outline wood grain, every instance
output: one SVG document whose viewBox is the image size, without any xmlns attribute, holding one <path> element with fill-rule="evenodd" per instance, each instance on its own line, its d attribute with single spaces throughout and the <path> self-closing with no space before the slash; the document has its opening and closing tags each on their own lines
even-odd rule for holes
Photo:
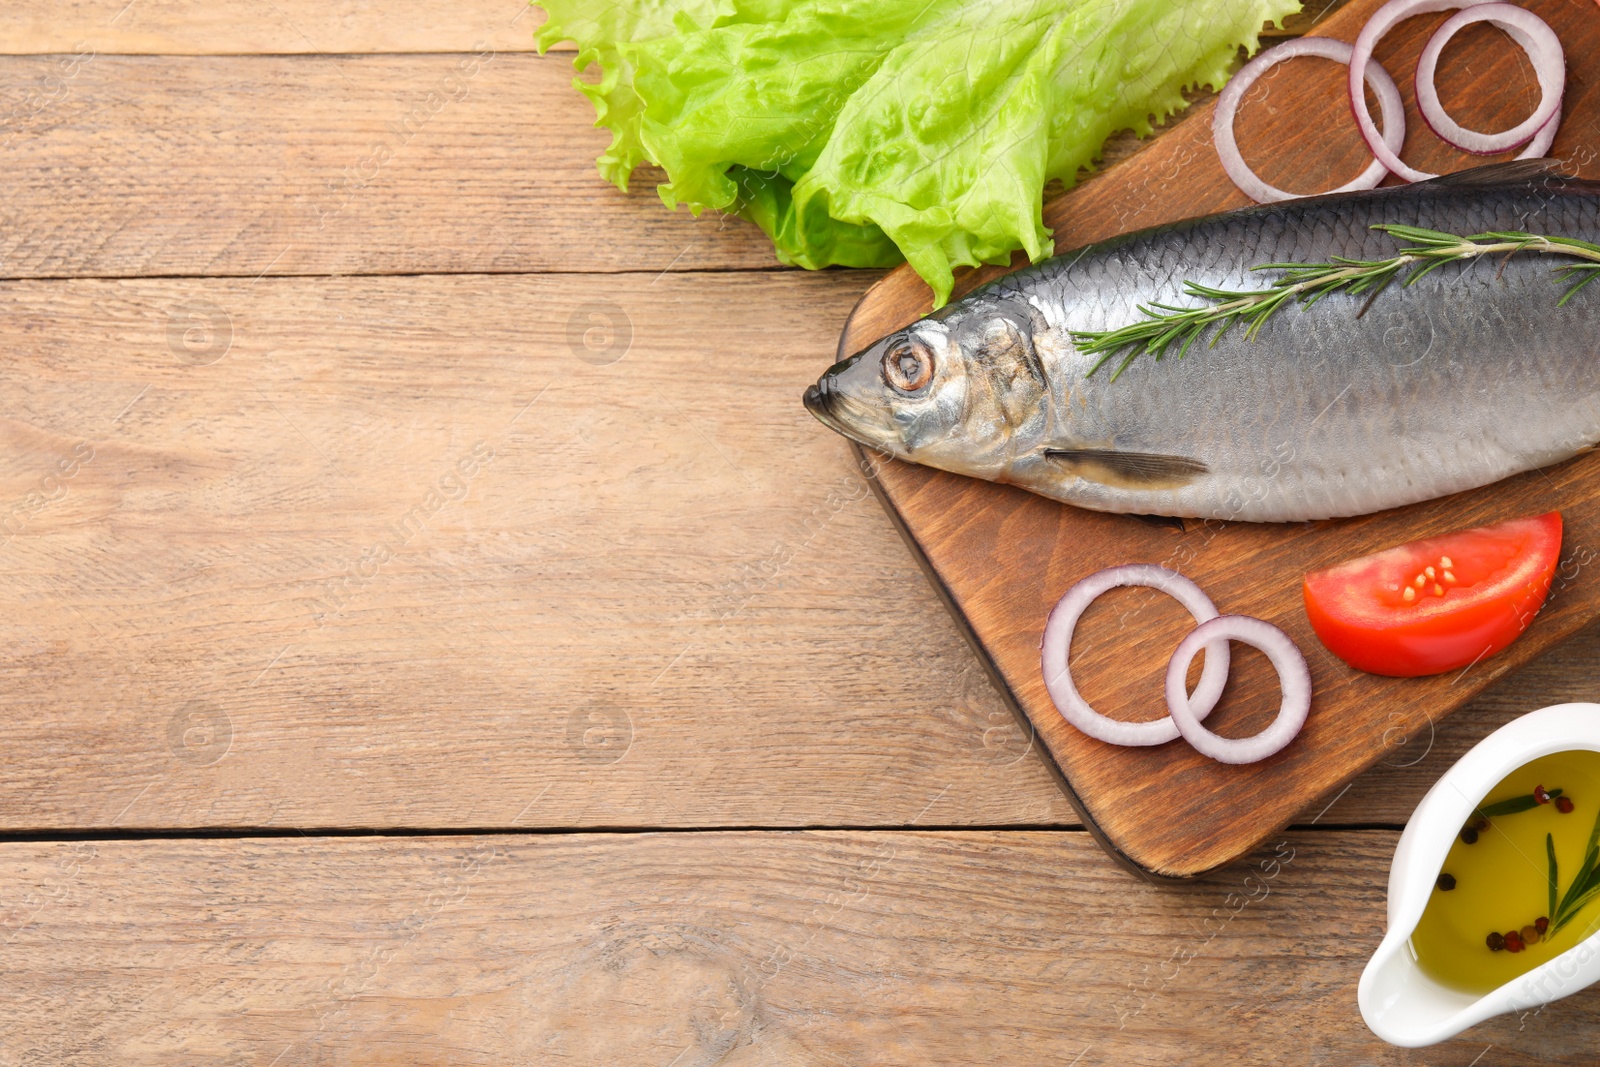
<svg viewBox="0 0 1600 1067">
<path fill-rule="evenodd" d="M 0 456 L 0 641 L 13 652 L 0 670 L 0 827 L 11 830 L 236 826 L 509 827 L 895 824 L 908 799 L 945 792 L 924 823 L 1076 825 L 1074 814 L 916 570 L 837 439 L 813 423 L 796 399 L 865 279 L 861 274 L 761 274 L 490 277 L 22 282 L 0 285 Z M 1502 688 L 1468 719 L 1401 743 L 1324 821 L 1399 824 L 1452 756 L 1517 711 L 1585 694 L 1582 651 Z M 468 480 L 450 474 L 481 440 L 497 455 Z M 421 519 L 442 479 L 447 500 Z M 383 547 L 412 533 L 390 561 Z"/>
<path fill-rule="evenodd" d="M 443 7 L 411 0 L 266 0 L 260 3 L 236 4 L 189 0 L 10 0 L 0 7 L 0 54 L 66 54 L 86 46 L 98 53 L 182 55 L 412 53 L 479 51 L 485 44 L 499 51 L 531 50 L 533 29 L 544 21 L 543 11 L 520 0 L 462 0 Z"/>
<path fill-rule="evenodd" d="M 1395 759 L 1392 741 L 1431 730 L 1487 683 L 1549 649 L 1600 614 L 1600 588 L 1585 566 L 1600 538 L 1600 469 L 1587 457 L 1468 494 L 1366 518 L 1311 525 L 1193 523 L 1186 534 L 1066 507 L 1023 492 L 893 461 L 874 462 L 879 490 L 944 594 L 1062 772 L 1084 817 L 1118 857 L 1143 870 L 1181 878 L 1228 862 L 1377 762 Z M 1060 592 L 1087 573 L 1132 559 L 1179 568 L 1207 589 L 1225 612 L 1256 615 L 1279 623 L 1308 651 L 1317 698 L 1311 720 L 1293 747 L 1269 761 L 1243 768 L 1220 766 L 1183 744 L 1128 750 L 1096 742 L 1067 726 L 1049 700 L 1037 667 L 1043 619 Z M 1540 620 L 1511 651 L 1455 674 L 1401 682 L 1355 672 L 1324 652 L 1303 616 L 1298 585 L 1304 572 L 1415 538 L 1559 508 L 1567 521 L 1563 574 Z M 1045 211 L 1061 249 L 1173 219 L 1239 206 L 1246 202 L 1223 173 L 1211 145 L 1207 105 L 1150 148 L 1113 167 L 1101 181 L 1053 201 Z M 1159 708 L 1159 664 L 1192 624 L 1184 612 L 1149 591 L 1118 591 L 1099 602 L 1085 617 L 1082 633 L 1112 635 L 1076 644 L 1075 681 L 1092 704 L 1107 709 Z M 1261 82 L 1269 106 L 1257 106 L 1240 143 L 1275 145 L 1268 182 L 1328 188 L 1359 169 L 1362 151 L 1352 131 L 1343 145 L 1314 121 L 1318 108 L 1338 99 L 1337 67 L 1326 63 L 1329 86 L 1312 76 Z M 1566 121 L 1552 153 L 1583 169 L 1593 165 L 1600 73 L 1600 29 L 1591 10 L 1552 0 L 1537 7 L 1566 42 L 1570 57 Z M 1526 60 L 1479 40 L 1489 59 L 1457 68 L 1439 83 L 1446 102 L 1469 101 L 1489 113 L 1461 119 L 1470 127 L 1496 129 L 1511 124 L 1522 102 L 1514 91 Z M 838 351 L 851 352 L 927 311 L 927 289 L 903 268 L 870 290 L 848 323 Z M 1242 736 L 1263 729 L 1277 705 L 1277 683 L 1263 658 L 1252 656 L 1240 665 L 1217 724 L 1225 735 Z M 1406 69 L 1438 19 L 1412 19 L 1377 51 L 1392 71 Z M 1407 150 L 1426 169 L 1446 170 L 1465 162 L 1412 126 Z M 1360 0 L 1344 8 L 1317 30 L 1350 40 L 1378 0 Z M 987 267 L 968 276 L 968 285 L 1000 272 Z"/>
<path fill-rule="evenodd" d="M 1524 1017 L 1499 1017 L 1431 1050 L 1384 1047 L 1360 1022 L 1352 988 L 1382 929 L 1382 874 L 1395 835 L 1369 831 L 1290 835 L 1248 864 L 1181 888 L 1140 886 L 1109 866 L 1085 835 L 1069 833 L 832 833 L 91 842 L 0 845 L 2 1051 L 14 1062 L 155 1064 L 384 1063 L 549 1063 L 819 1067 L 840 1064 L 1264 1065 L 1318 1063 L 1397 1067 L 1592 1063 L 1600 997 L 1593 989 Z"/>
<path fill-rule="evenodd" d="M 860 274 L 755 274 L 281 279 L 12 282 L 0 287 L 0 645 L 10 650 L 0 666 L 0 825 L 8 829 L 245 826 L 626 826 L 875 824 L 899 819 L 906 797 L 949 791 L 925 819 L 933 823 L 1069 823 L 1073 816 L 930 594 L 841 447 L 797 402 L 815 361 L 868 278 Z"/>
<path fill-rule="evenodd" d="M 463 0 L 443 10 L 416 0 L 272 0 L 258 4 L 220 4 L 212 0 L 12 0 L 0 8 L 0 54 L 65 54 L 87 45 L 102 54 L 191 55 L 425 53 L 477 51 L 486 43 L 498 51 L 532 51 L 534 29 L 545 21 L 544 11 L 521 0 Z M 1283 28 L 1268 27 L 1265 38 L 1299 35 L 1342 4 L 1345 0 L 1311 0 L 1301 14 L 1291 17 Z"/>
<path fill-rule="evenodd" d="M 1600 635 L 1593 629 L 1428 732 L 1414 732 L 1289 844 L 1290 863 L 1229 870 L 1172 890 L 1133 883 L 1076 832 L 718 832 L 307 838 L 316 828 L 1072 825 L 1076 818 L 878 511 L 844 449 L 794 403 L 870 275 L 692 274 L 772 266 L 762 238 L 746 227 L 667 214 L 644 181 L 625 199 L 592 173 L 602 143 L 563 59 L 514 57 L 530 21 L 497 0 L 434 7 L 388 0 L 229 2 L 12 0 L 0 9 L 0 51 L 65 54 L 0 62 L 0 128 L 8 187 L 0 202 L 0 276 L 53 279 L 0 284 L 0 751 L 0 832 L 271 827 L 283 838 L 0 842 L 0 1064 L 585 1063 L 624 1065 L 914 1063 L 1493 1065 L 1590 1062 L 1597 1000 L 1589 992 L 1522 1019 L 1497 1020 L 1426 1054 L 1382 1047 L 1356 1018 L 1352 985 L 1381 928 L 1381 887 L 1394 834 L 1324 830 L 1332 823 L 1398 823 L 1453 756 L 1519 710 L 1585 694 Z M 343 53 L 470 50 L 493 19 L 493 60 L 364 185 L 336 185 L 460 58 Z M 610 271 L 606 275 L 273 278 L 273 274 Z M 113 53 L 300 53 L 296 56 L 121 59 Z M 444 480 L 480 440 L 496 451 L 470 475 Z M 238 275 L 208 279 L 74 280 L 92 275 Z M 633 333 L 617 363 L 603 364 L 625 319 Z M 397 523 L 401 550 L 373 568 Z"/>
<path fill-rule="evenodd" d="M 571 88 L 571 56 L 488 52 L 467 55 L 198 57 L 186 58 L 97 55 L 0 59 L 0 145 L 9 178 L 0 210 L 0 277 L 313 274 L 741 269 L 777 266 L 765 236 L 740 219 L 666 211 L 655 194 L 656 172 L 640 172 L 627 196 L 599 178 L 593 164 L 610 135 L 594 128 L 591 104 Z"/>
<path fill-rule="evenodd" d="M 98 53 L 183 55 L 425 53 L 478 51 L 485 43 L 498 51 L 532 51 L 534 29 L 545 21 L 544 11 L 521 0 L 463 0 L 443 10 L 416 0 L 272 0 L 258 4 L 220 4 L 212 0 L 11 0 L 0 8 L 0 54 L 66 54 L 86 44 Z M 1301 14 L 1291 17 L 1283 28 L 1270 27 L 1264 37 L 1299 35 L 1342 4 L 1344 0 L 1311 0 Z"/>
<path fill-rule="evenodd" d="M 181 55 L 424 53 L 478 51 L 485 43 L 499 51 L 533 50 L 533 30 L 545 21 L 544 11 L 521 0 L 465 0 L 442 11 L 416 0 L 273 0 L 260 4 L 235 5 L 197 0 L 12 0 L 0 8 L 0 54 L 67 54 L 86 44 L 99 53 Z M 1344 0 L 1311 0 L 1305 12 L 1290 18 L 1284 28 L 1268 28 L 1267 38 L 1302 34 Z"/>
</svg>

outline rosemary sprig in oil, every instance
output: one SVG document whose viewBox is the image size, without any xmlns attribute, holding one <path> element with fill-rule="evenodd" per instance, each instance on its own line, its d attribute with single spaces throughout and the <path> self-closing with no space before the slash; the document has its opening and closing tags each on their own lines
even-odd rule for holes
<svg viewBox="0 0 1600 1067">
<path fill-rule="evenodd" d="M 1558 800 L 1564 795 L 1564 790 L 1560 787 L 1539 793 L 1517 795 L 1498 802 L 1482 806 L 1474 810 L 1474 819 L 1489 819 L 1531 810 L 1547 802 Z"/>
<path fill-rule="evenodd" d="M 1073 332 L 1073 341 L 1082 353 L 1101 356 L 1087 372 L 1091 375 L 1119 354 L 1124 357 L 1112 375 L 1113 382 L 1140 354 L 1164 357 L 1175 344 L 1179 359 L 1209 330 L 1211 347 L 1235 324 L 1243 324 L 1247 338 L 1254 339 L 1266 320 L 1289 302 L 1310 306 L 1331 293 L 1369 294 L 1368 304 L 1399 276 L 1409 286 L 1440 266 L 1488 255 L 1530 252 L 1571 257 L 1584 261 L 1556 267 L 1554 275 L 1570 284 L 1556 306 L 1562 306 L 1600 274 L 1600 244 L 1519 231 L 1494 231 L 1466 236 L 1399 224 L 1378 224 L 1371 227 L 1408 243 L 1388 259 L 1365 260 L 1334 257 L 1327 263 L 1272 263 L 1251 268 L 1257 271 L 1279 271 L 1281 276 L 1267 289 L 1235 291 L 1185 281 L 1184 293 L 1213 302 L 1208 305 L 1185 307 L 1156 302 L 1139 307 L 1145 318 L 1114 330 Z"/>
<path fill-rule="evenodd" d="M 1491 931 L 1484 940 L 1490 952 L 1507 951 L 1519 953 L 1529 946 L 1555 937 L 1600 895 L 1600 814 L 1597 814 L 1577 872 L 1564 894 L 1560 892 L 1560 870 L 1555 849 L 1553 833 L 1546 833 L 1546 898 L 1543 915 L 1530 924 L 1504 932 Z M 1553 803 L 1561 814 L 1571 814 L 1577 805 L 1560 789 L 1546 790 L 1541 783 L 1530 793 L 1475 808 L 1472 818 L 1461 832 L 1461 840 L 1469 846 L 1477 841 L 1479 833 L 1489 827 L 1488 816 L 1503 816 L 1515 814 Z M 1438 888 L 1447 891 L 1456 887 L 1455 877 L 1441 874 Z"/>
<path fill-rule="evenodd" d="M 1551 914 L 1551 937 L 1570 923 L 1586 905 L 1600 895 L 1600 814 L 1598 814 L 1576 875 L 1566 891 L 1557 902 Z M 1553 839 L 1547 840 L 1551 897 L 1555 900 L 1555 887 L 1559 879 L 1554 857 Z"/>
</svg>

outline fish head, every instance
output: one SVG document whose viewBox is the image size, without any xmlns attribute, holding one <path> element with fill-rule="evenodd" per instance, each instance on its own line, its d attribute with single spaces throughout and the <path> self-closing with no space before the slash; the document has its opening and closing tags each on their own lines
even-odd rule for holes
<svg viewBox="0 0 1600 1067">
<path fill-rule="evenodd" d="M 1046 381 L 1031 342 L 1031 318 L 1015 309 L 988 305 L 959 314 L 927 318 L 887 336 L 861 352 L 832 366 L 804 395 L 804 404 L 823 424 L 848 437 L 899 458 L 955 472 L 993 479 L 1003 478 L 1023 441 L 1041 428 L 1045 420 Z"/>
</svg>

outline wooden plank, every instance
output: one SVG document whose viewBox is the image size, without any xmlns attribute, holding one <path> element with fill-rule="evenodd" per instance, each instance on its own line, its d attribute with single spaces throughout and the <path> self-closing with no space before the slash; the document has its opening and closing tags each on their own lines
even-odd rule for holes
<svg viewBox="0 0 1600 1067">
<path fill-rule="evenodd" d="M 1082 833 L 724 833 L 604 836 L 138 841 L 0 845 L 1 1008 L 7 1021 L 0 1048 L 18 1062 L 154 1064 L 384 1063 L 829 1064 L 1366 1064 L 1375 1067 L 1592 1063 L 1600 999 L 1583 993 L 1524 1017 L 1500 1017 L 1423 1053 L 1385 1047 L 1359 1020 L 1353 987 L 1383 928 L 1383 876 L 1395 834 L 1372 831 L 1291 835 L 1248 864 L 1182 888 L 1142 886 L 1109 866 Z"/>
<path fill-rule="evenodd" d="M 833 330 L 867 279 L 857 274 L 621 275 L 607 278 L 602 297 L 589 276 L 15 282 L 0 286 L 0 828 L 35 831 L 96 827 L 894 825 L 910 798 L 946 791 L 925 824 L 1076 824 L 1075 814 L 991 687 L 848 462 L 847 451 L 797 403 Z M 1400 823 L 1447 761 L 1515 712 L 1584 695 L 1599 632 L 1539 670 L 1496 691 L 1429 742 L 1392 735 L 1385 765 L 1328 812 L 1324 821 Z M 429 493 L 480 440 L 496 456 L 423 523 Z M 622 359 L 582 346 L 607 340 L 602 319 L 614 314 Z"/>
<path fill-rule="evenodd" d="M 0 288 L 0 645 L 10 650 L 0 666 L 0 826 L 7 828 L 270 826 L 471 827 L 878 824 L 902 819 L 907 797 L 948 791 L 926 818 L 933 823 L 1063 823 L 1074 816 L 920 578 L 837 439 L 820 431 L 797 399 L 868 275 L 762 272 L 710 275 L 522 276 L 11 282 Z"/>
<path fill-rule="evenodd" d="M 0 8 L 0 54 L 67 54 L 86 45 L 99 53 L 182 55 L 416 53 L 479 51 L 486 44 L 498 51 L 531 51 L 533 30 L 545 21 L 544 11 L 521 0 L 465 0 L 450 7 L 447 15 L 421 7 L 413 0 L 275 0 L 262 4 L 234 4 L 200 0 L 12 0 Z M 1270 38 L 1297 35 L 1340 5 L 1344 0 L 1311 0 L 1306 11 L 1264 35 Z"/>
<path fill-rule="evenodd" d="M 201 0 L 12 0 L 0 8 L 0 54 L 67 54 L 86 46 L 98 53 L 184 55 L 416 53 L 479 51 L 486 44 L 497 51 L 531 51 L 533 30 L 545 21 L 544 11 L 521 0 L 467 0 L 451 5 L 446 16 L 407 0 L 272 0 L 264 4 L 235 4 Z M 1295 36 L 1338 7 L 1344 0 L 1312 0 L 1302 14 L 1292 17 L 1282 29 L 1270 28 L 1266 37 Z"/>
<path fill-rule="evenodd" d="M 57 618 L 43 619 L 15 592 L 10 601 L 30 614 L 12 620 L 14 632 L 35 619 L 23 648 L 81 650 L 98 642 L 102 659 L 90 677 L 40 655 L 12 671 L 7 742 L 20 767 L 0 805 L 0 824 L 13 829 L 278 825 L 302 817 L 308 826 L 497 825 L 750 824 L 787 825 L 893 822 L 883 812 L 910 791 L 951 786 L 947 799 L 928 816 L 941 822 L 1075 824 L 1075 815 L 1053 789 L 1000 702 L 977 671 L 852 477 L 844 451 L 806 422 L 782 456 L 768 455 L 764 420 L 787 418 L 793 396 L 831 339 L 827 336 L 861 282 L 834 273 L 790 288 L 772 280 L 750 307 L 787 307 L 787 316 L 724 328 L 730 303 L 717 293 L 725 279 L 557 279 L 551 291 L 525 281 L 471 278 L 475 296 L 457 311 L 458 291 L 438 278 L 431 294 L 415 295 L 419 280 L 370 283 L 257 282 L 20 285 L 3 288 L 11 315 L 2 326 L 9 366 L 8 437 L 33 443 L 16 450 L 7 480 L 6 512 L 20 506 L 28 526 L 10 545 L 27 546 L 61 513 L 55 500 L 36 513 L 29 502 L 50 463 L 70 457 L 71 429 L 84 419 L 84 382 L 109 404 L 151 383 L 141 369 L 168 359 L 172 311 L 198 301 L 225 307 L 233 330 L 229 360 L 251 353 L 284 368 L 329 366 L 385 349 L 391 354 L 382 388 L 424 396 L 455 387 L 448 376 L 430 377 L 441 352 L 484 333 L 521 358 L 531 349 L 542 366 L 589 369 L 570 360 L 564 332 L 578 293 L 613 284 L 631 309 L 642 292 L 654 307 L 648 356 L 643 335 L 627 362 L 696 350 L 711 320 L 730 338 L 744 338 L 746 357 L 768 350 L 771 337 L 786 337 L 780 380 L 761 387 L 756 419 L 731 407 L 714 415 L 717 441 L 757 469 L 760 484 L 784 486 L 775 503 L 736 502 L 706 514 L 685 490 L 668 500 L 644 480 L 624 439 L 596 455 L 595 485 L 644 498 L 639 507 L 657 528 L 693 531 L 678 541 L 632 530 L 615 510 L 557 527 L 559 508 L 582 512 L 582 490 L 566 482 L 548 520 L 550 543 L 634 545 L 649 556 L 678 551 L 683 540 L 722 545 L 718 559 L 702 559 L 696 580 L 681 583 L 685 599 L 710 618 L 733 612 L 713 647 L 735 647 L 750 635 L 777 635 L 771 646 L 725 658 L 689 655 L 676 666 L 696 667 L 695 683 L 660 704 L 654 693 L 631 711 L 655 716 L 662 730 L 684 732 L 660 758 L 642 766 L 634 754 L 614 765 L 574 757 L 586 740 L 604 748 L 616 735 L 607 720 L 545 730 L 556 746 L 537 759 L 497 741 L 521 712 L 555 714 L 523 694 L 511 711 L 480 708 L 465 720 L 482 736 L 455 729 L 440 708 L 409 721 L 401 710 L 411 696 L 386 683 L 375 688 L 390 705 L 365 733 L 349 706 L 329 725 L 304 726 L 293 716 L 339 709 L 337 690 L 315 691 L 337 672 L 327 667 L 296 676 L 305 686 L 262 723 L 234 731 L 225 761 L 206 767 L 205 719 L 178 732 L 189 760 L 173 757 L 171 714 L 126 696 L 136 661 L 115 666 L 118 646 L 93 630 L 121 612 L 136 618 L 161 597 L 159 572 L 139 573 L 81 613 L 106 562 L 77 555 L 77 542 L 32 575 L 41 596 L 70 593 Z M 1399 823 L 1448 755 L 1460 751 L 1514 711 L 1584 693 L 1582 657 L 1536 684 L 1502 686 L 1503 698 L 1440 729 L 1433 752 L 1414 763 L 1415 746 L 1398 751 L 1325 814 L 1324 821 Z M 664 395 L 694 422 L 642 409 L 656 447 L 675 458 L 711 452 L 699 426 L 707 398 L 728 391 L 727 368 L 708 355 L 688 380 L 663 380 Z M 109 507 L 91 534 L 124 536 L 121 521 L 135 514 L 149 542 L 172 541 L 166 559 L 195 552 L 179 532 L 191 526 L 211 529 L 210 501 L 173 493 Z M 316 503 L 283 487 L 296 476 L 311 482 L 309 443 L 298 458 L 286 459 L 298 438 L 282 423 L 266 444 L 282 467 L 276 473 L 252 467 L 227 486 L 235 501 L 257 499 L 314 512 Z M 630 610 L 590 659 L 613 666 L 634 651 L 676 653 L 671 631 L 684 621 L 658 610 L 638 616 L 619 576 L 612 599 Z M 148 698 L 157 704 L 189 685 L 227 682 L 216 660 L 196 656 L 186 635 L 148 632 L 139 647 L 162 649 L 157 665 L 180 665 Z M 179 393 L 131 477 L 174 477 L 162 465 L 190 448 L 181 404 L 201 426 L 210 411 L 198 395 Z M 391 519 L 361 497 L 339 516 L 281 515 L 278 537 L 299 523 L 357 539 Z M 240 604 L 223 628 L 233 655 L 267 665 L 281 650 Z M 71 226 L 94 226 L 91 214 L 60 212 L 44 245 L 71 246 Z M 682 773 L 699 781 L 684 799 L 657 796 L 658 775 Z M 536 607 L 558 621 L 575 600 L 576 578 Z M 248 371 L 222 394 L 235 406 L 249 401 L 258 371 Z M 617 202 L 641 202 L 648 215 L 681 226 L 687 217 L 666 214 L 645 195 Z M 394 464 L 370 468 L 374 484 L 416 460 L 399 454 Z M 238 568 L 264 568 L 270 546 L 260 543 Z M 794 750 L 744 732 L 743 715 Z M 109 107 L 141 80 L 131 76 L 96 107 Z M 226 583 L 211 583 L 198 593 L 201 603 L 225 597 Z M 89 486 L 93 460 L 66 485 L 70 493 Z M 482 385 L 514 394 L 523 381 L 507 376 Z M 458 698 L 463 705 L 495 693 L 469 684 Z M 585 157 L 569 165 L 603 192 Z M 470 419 L 434 425 L 433 433 L 465 432 Z M 171 195 L 192 201 L 201 176 Z M 259 421 L 266 411 L 255 393 L 256 411 L 234 414 Z M 46 273 L 65 270 L 62 261 L 39 261 Z M 59 169 L 68 155 L 34 160 Z M 391 325 L 408 334 L 402 345 L 387 335 Z M 581 201 L 576 180 L 560 195 Z M 193 321 L 180 315 L 179 346 Z M 57 441 L 68 448 L 60 457 L 45 455 Z M 713 758 L 717 751 L 737 754 L 727 765 Z M 40 471 L 22 469 L 34 457 L 45 461 Z M 75 364 L 87 378 L 59 375 Z M 215 73 L 202 81 L 214 87 L 227 79 Z M 118 227 L 141 226 L 139 218 L 121 218 Z M 204 349 L 204 330 L 187 339 Z M 564 307 L 546 308 L 552 290 Z M 574 396 L 571 419 L 587 400 Z M 837 534 L 812 536 L 819 523 Z M 28 438 L 41 418 L 46 434 Z M 170 68 L 146 64 L 136 74 Z M 656 293 L 677 294 L 658 306 Z M 214 438 L 204 448 L 226 453 Z"/>
<path fill-rule="evenodd" d="M 599 179 L 592 162 L 610 135 L 594 128 L 591 104 L 571 87 L 571 57 L 489 52 L 480 55 L 197 57 L 82 56 L 0 58 L 0 159 L 6 167 L 7 191 L 0 209 L 0 277 L 478 272 L 664 270 L 770 268 L 777 264 L 765 235 L 740 219 L 666 211 L 653 191 L 660 174 L 639 174 L 629 196 Z"/>
<path fill-rule="evenodd" d="M 533 29 L 544 21 L 543 11 L 520 0 L 465 0 L 437 9 L 408 0 L 271 0 L 256 4 L 206 2 L 202 0 L 11 0 L 0 8 L 0 54 L 68 54 L 87 48 L 99 54 L 163 54 L 167 55 L 412 53 L 531 50 Z"/>
<path fill-rule="evenodd" d="M 646 168 L 627 197 L 597 179 L 592 163 L 610 135 L 592 129 L 592 109 L 571 87 L 571 55 L 521 56 L 542 13 L 512 0 L 474 0 L 442 23 L 394 0 L 285 1 L 242 7 L 186 0 L 23 0 L 0 9 L 0 53 L 45 55 L 0 60 L 0 150 L 14 179 L 0 211 L 0 277 L 551 270 L 583 262 L 595 270 L 771 267 L 777 264 L 763 236 L 743 221 L 665 213 L 653 193 L 660 172 Z M 127 53 L 228 57 L 257 51 L 271 56 L 182 61 L 141 59 Z M 1107 149 L 1111 160 L 1130 153 L 1140 142 L 1125 136 Z M 367 52 L 466 52 L 483 58 L 441 55 L 359 56 Z"/>
<path fill-rule="evenodd" d="M 1431 729 L 1483 687 L 1572 635 L 1600 613 L 1600 589 L 1578 561 L 1600 535 L 1600 467 L 1583 459 L 1469 493 L 1360 519 L 1314 524 L 1194 523 L 1186 534 L 1060 505 L 1025 492 L 893 461 L 876 463 L 879 490 L 933 579 L 1024 713 L 1069 783 L 1084 817 L 1119 857 L 1147 871 L 1182 877 L 1225 863 L 1254 847 L 1302 810 L 1332 796 L 1363 770 L 1392 757 L 1385 739 Z M 1285 628 L 1307 652 L 1317 695 L 1313 715 L 1294 745 L 1271 760 L 1241 768 L 1218 764 L 1183 744 L 1131 750 L 1098 743 L 1066 725 L 1050 701 L 1039 672 L 1038 649 L 1045 618 L 1060 592 L 1088 573 L 1132 560 L 1175 566 L 1207 588 L 1225 612 L 1267 617 Z M 1304 573 L 1378 549 L 1455 529 L 1556 509 L 1564 511 L 1571 580 L 1563 580 L 1535 626 L 1507 652 L 1456 674 L 1416 680 L 1385 679 L 1355 671 L 1324 652 L 1305 619 L 1298 586 Z M 1210 139 L 1210 106 L 1206 104 L 1148 149 L 1046 206 L 1059 248 L 1068 249 L 1132 229 L 1244 205 L 1245 199 L 1223 173 Z M 1339 110 L 1338 68 L 1328 68 L 1262 82 L 1271 103 L 1247 109 L 1240 143 L 1275 146 L 1265 178 L 1295 188 L 1329 188 L 1358 171 L 1366 154 L 1352 128 L 1330 140 L 1318 110 Z M 1109 625 L 1117 645 L 1079 660 L 1074 679 L 1093 704 L 1130 710 L 1159 704 L 1158 670 L 1130 672 L 1130 663 L 1160 663 L 1193 622 L 1153 594 L 1122 591 L 1105 599 L 1086 614 L 1084 633 Z M 1552 154 L 1592 173 L 1600 64 L 1600 29 L 1589 8 L 1544 0 L 1532 5 L 1554 26 L 1569 52 L 1567 117 Z M 1526 102 L 1514 91 L 1527 60 L 1485 33 L 1458 46 L 1479 60 L 1452 63 L 1439 77 L 1442 95 L 1470 128 L 1498 129 L 1510 125 Z M 928 309 L 927 287 L 904 267 L 874 286 L 851 316 L 838 352 L 853 353 Z M 1246 736 L 1264 727 L 1277 703 L 1277 680 L 1260 658 L 1237 669 L 1220 721 L 1223 733 Z M 1440 18 L 1408 20 L 1376 53 L 1392 72 L 1412 63 Z M 1409 156 L 1424 169 L 1443 171 L 1475 163 L 1411 125 Z M 1315 31 L 1350 40 L 1381 0 L 1355 0 Z M 1138 627 L 1117 630 L 1114 616 L 1135 606 Z M 969 273 L 965 285 L 1003 272 L 999 267 Z"/>
</svg>

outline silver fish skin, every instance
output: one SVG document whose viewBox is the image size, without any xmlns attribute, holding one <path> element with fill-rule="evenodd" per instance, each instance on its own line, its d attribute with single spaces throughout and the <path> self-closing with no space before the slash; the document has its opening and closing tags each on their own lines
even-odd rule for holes
<svg viewBox="0 0 1600 1067">
<path fill-rule="evenodd" d="M 1140 304 L 1202 305 L 1183 289 L 1186 280 L 1233 291 L 1263 288 L 1264 275 L 1250 268 L 1271 263 L 1390 258 L 1405 242 L 1370 226 L 1392 222 L 1464 235 L 1514 230 L 1600 242 L 1600 183 L 1561 177 L 1546 160 L 1484 167 L 1415 185 L 1261 206 L 1142 231 L 1064 254 L 999 279 L 832 367 L 804 396 L 805 406 L 829 428 L 899 458 L 1022 488 L 1087 509 L 1150 515 L 1272 522 L 1359 515 L 1443 496 L 1567 459 L 1600 441 L 1600 281 L 1556 307 L 1567 287 L 1554 268 L 1577 260 L 1525 252 L 1444 265 L 1407 287 L 1396 282 L 1373 299 L 1341 293 L 1274 312 L 1252 341 L 1237 325 L 1208 347 L 1209 333 L 1184 358 L 1140 356 L 1113 382 L 1119 356 L 1090 376 L 1095 359 L 1074 347 L 1073 332 L 1114 329 L 1141 319 Z"/>
</svg>

